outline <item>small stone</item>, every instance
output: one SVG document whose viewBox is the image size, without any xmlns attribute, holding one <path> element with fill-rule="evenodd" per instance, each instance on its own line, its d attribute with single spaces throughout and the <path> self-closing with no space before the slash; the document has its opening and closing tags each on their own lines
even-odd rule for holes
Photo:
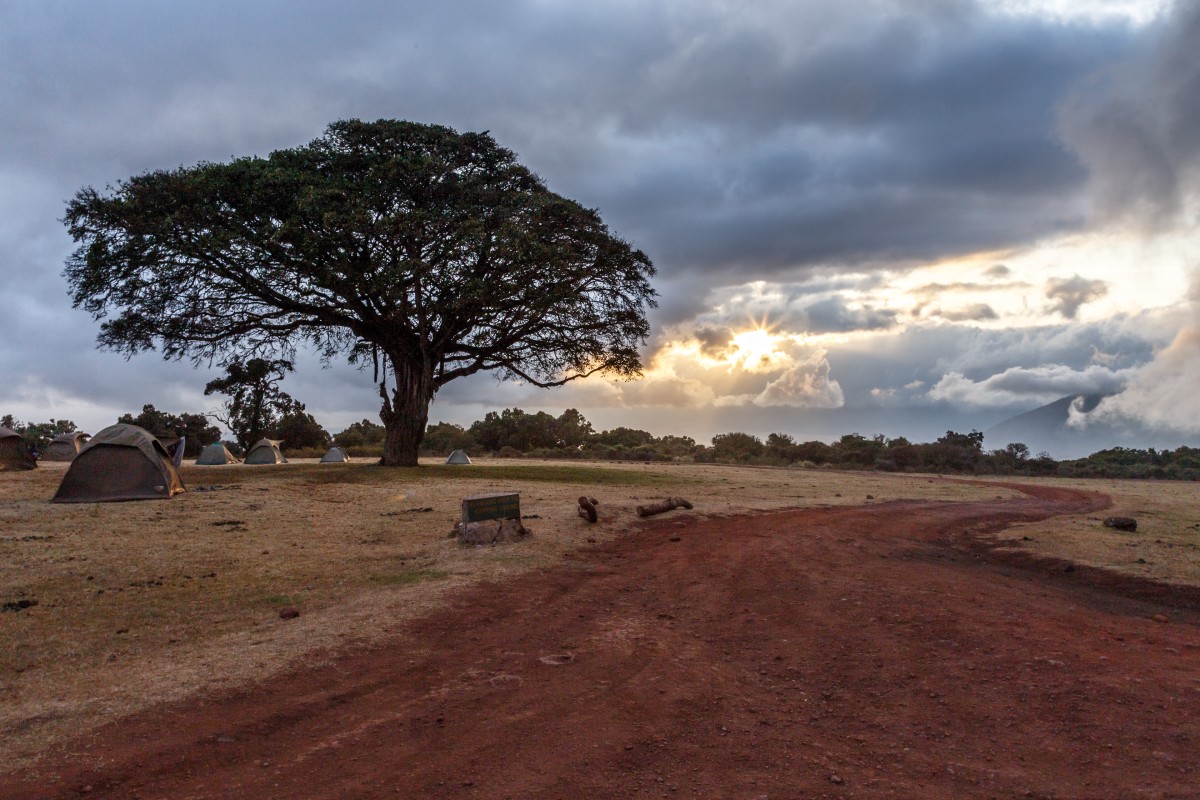
<svg viewBox="0 0 1200 800">
<path fill-rule="evenodd" d="M 279 617 L 282 619 L 294 619 L 300 617 L 300 610 L 294 607 L 284 607 L 279 612 Z"/>
<path fill-rule="evenodd" d="M 1127 532 L 1136 532 L 1137 528 L 1137 522 L 1135 518 L 1114 516 L 1104 519 L 1103 526 Z"/>
<path fill-rule="evenodd" d="M 832 774 L 829 779 L 831 783 L 839 785 L 844 782 L 840 776 L 836 774 Z"/>
</svg>

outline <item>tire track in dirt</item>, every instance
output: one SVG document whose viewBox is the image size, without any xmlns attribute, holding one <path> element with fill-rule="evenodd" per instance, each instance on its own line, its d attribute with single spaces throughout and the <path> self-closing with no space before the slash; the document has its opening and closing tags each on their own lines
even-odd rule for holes
<svg viewBox="0 0 1200 800">
<path fill-rule="evenodd" d="M 342 654 L 326 667 L 283 676 L 247 691 L 147 713 L 114 724 L 46 760 L 35 775 L 0 778 L 0 798 L 267 798 L 990 797 L 1195 797 L 1200 618 L 1194 611 L 1115 595 L 1110 587 L 1036 563 L 1013 566 L 978 538 L 1017 522 L 1103 509 L 1103 495 L 1026 486 L 1027 497 L 978 503 L 901 502 L 712 519 L 676 516 L 577 555 L 570 563 L 499 585 L 475 586 L 386 646 Z"/>
</svg>

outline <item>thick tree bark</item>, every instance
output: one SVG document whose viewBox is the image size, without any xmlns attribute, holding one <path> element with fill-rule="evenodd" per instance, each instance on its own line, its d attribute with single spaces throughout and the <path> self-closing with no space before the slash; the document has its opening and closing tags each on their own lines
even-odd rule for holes
<svg viewBox="0 0 1200 800">
<path fill-rule="evenodd" d="M 419 448 L 424 435 L 428 419 L 428 409 L 434 393 L 431 368 L 422 370 L 421 365 L 408 365 L 389 358 L 394 367 L 395 386 L 389 394 L 385 383 L 380 383 L 380 391 L 383 402 L 380 415 L 385 428 L 384 452 L 380 464 L 386 466 L 414 467 L 418 464 Z"/>
</svg>

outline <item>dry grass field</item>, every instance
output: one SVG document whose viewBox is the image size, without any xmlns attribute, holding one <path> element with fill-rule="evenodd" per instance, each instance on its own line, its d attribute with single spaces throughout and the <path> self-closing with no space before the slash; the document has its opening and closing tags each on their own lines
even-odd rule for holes
<svg viewBox="0 0 1200 800">
<path fill-rule="evenodd" d="M 695 512 L 671 512 L 678 520 L 776 508 L 865 503 L 901 499 L 977 500 L 1017 494 L 994 486 L 970 485 L 939 477 L 710 466 L 484 461 L 468 468 L 429 464 L 413 470 L 385 469 L 362 463 L 184 468 L 187 493 L 167 502 L 61 505 L 48 503 L 66 466 L 51 464 L 30 473 L 0 473 L 0 603 L 37 602 L 0 615 L 0 729 L 7 745 L 0 754 L 0 770 L 16 768 L 49 745 L 155 703 L 259 681 L 297 664 L 318 662 L 333 649 L 387 639 L 406 620 L 435 608 L 452 588 L 479 581 L 500 581 L 523 571 L 555 563 L 582 546 L 636 529 L 636 505 L 677 494 L 695 502 Z M 1059 518 L 1004 533 L 1036 551 L 1176 582 L 1200 583 L 1200 515 L 1194 483 L 1059 482 L 1112 494 L 1115 512 L 1140 518 L 1138 534 L 1111 532 L 1093 518 Z M 517 490 L 532 538 L 509 546 L 467 548 L 448 538 L 464 495 Z M 575 498 L 584 493 L 600 499 L 601 522 L 590 526 L 575 514 Z M 299 608 L 299 618 L 280 619 L 284 607 Z"/>
<path fill-rule="evenodd" d="M 1037 523 L 1013 526 L 998 536 L 1036 554 L 1061 558 L 1078 564 L 1100 567 L 1167 583 L 1200 586 L 1200 483 L 1160 481 L 1038 479 L 1036 483 L 1105 493 L 1111 497 L 1113 507 L 1097 515 L 1060 517 Z M 1137 532 L 1129 533 L 1104 527 L 1101 522 L 1108 516 L 1134 517 L 1138 522 Z"/>
</svg>

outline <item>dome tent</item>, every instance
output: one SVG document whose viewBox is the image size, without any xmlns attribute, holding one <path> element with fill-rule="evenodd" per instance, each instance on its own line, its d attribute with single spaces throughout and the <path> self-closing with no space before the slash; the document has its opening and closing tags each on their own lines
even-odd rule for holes
<svg viewBox="0 0 1200 800">
<path fill-rule="evenodd" d="M 333 446 L 320 458 L 320 463 L 339 463 L 350 462 L 351 459 L 345 450 L 338 446 Z"/>
<path fill-rule="evenodd" d="M 446 464 L 461 465 L 470 465 L 472 462 L 463 450 L 459 449 L 451 453 L 445 462 Z"/>
<path fill-rule="evenodd" d="M 239 463 L 239 461 L 228 449 L 222 442 L 218 441 L 205 447 L 195 462 L 198 465 L 222 465 Z"/>
<path fill-rule="evenodd" d="M 117 424 L 104 429 L 90 439 L 71 463 L 52 501 L 57 502 L 104 502 L 147 499 L 169 499 L 175 494 L 186 490 L 166 450 L 155 437 L 142 428 L 129 424 Z"/>
<path fill-rule="evenodd" d="M 283 441 L 264 438 L 258 441 L 247 453 L 244 463 L 250 465 L 275 464 L 288 463 L 279 446 Z"/>
<path fill-rule="evenodd" d="M 30 453 L 22 437 L 11 429 L 0 427 L 0 471 L 13 470 L 27 470 L 37 468 L 37 463 Z"/>
<path fill-rule="evenodd" d="M 80 431 L 76 431 L 56 436 L 41 455 L 41 460 L 52 461 L 72 461 L 79 453 L 84 445 L 89 440 L 89 435 Z"/>
</svg>

